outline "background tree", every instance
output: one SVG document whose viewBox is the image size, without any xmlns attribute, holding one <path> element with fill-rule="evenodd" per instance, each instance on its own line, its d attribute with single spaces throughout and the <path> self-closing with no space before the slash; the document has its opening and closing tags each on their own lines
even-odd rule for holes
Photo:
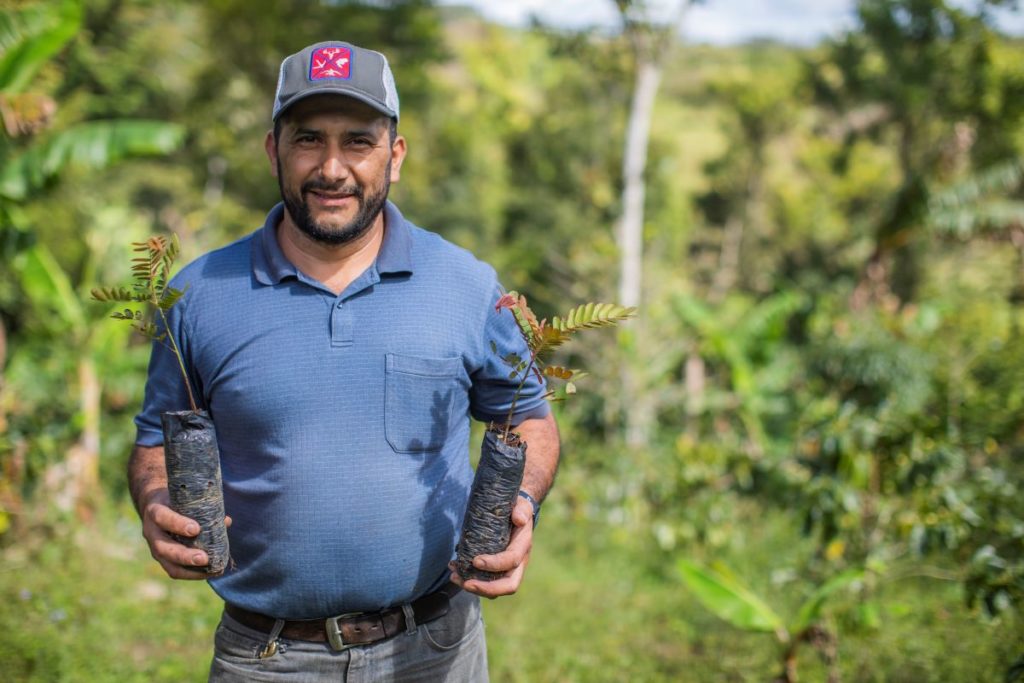
<svg viewBox="0 0 1024 683">
<path fill-rule="evenodd" d="M 183 131 L 178 125 L 140 120 L 76 121 L 59 109 L 51 95 L 33 88 L 39 84 L 37 78 L 42 68 L 76 36 L 82 24 L 82 7 L 70 0 L 57 4 L 35 4 L 7 16 L 0 67 L 0 104 L 6 136 L 0 155 L 0 228 L 6 248 L 0 257 L 8 270 L 19 273 L 21 287 L 34 311 L 22 311 L 15 323 L 28 322 L 34 312 L 54 338 L 69 341 L 80 349 L 75 380 L 68 383 L 78 389 L 79 438 L 61 461 L 51 463 L 44 478 L 62 510 L 79 507 L 99 495 L 100 426 L 102 381 L 96 365 L 100 356 L 116 348 L 116 341 L 104 333 L 94 333 L 83 300 L 40 236 L 31 227 L 21 207 L 35 196 L 41 198 L 68 167 L 101 169 L 126 157 L 169 152 L 179 144 Z M 87 280 L 95 265 L 88 261 L 84 266 Z M 6 426 L 3 411 L 0 407 L 0 425 Z M 4 336 L 0 315 L 0 337 Z M 8 390 L 6 380 L 0 389 Z"/>
<path fill-rule="evenodd" d="M 874 220 L 872 246 L 854 302 L 858 306 L 891 292 L 902 299 L 912 298 L 919 282 L 922 245 L 918 244 L 930 187 L 957 179 L 977 161 L 983 164 L 1004 158 L 1013 151 L 1002 131 L 1019 120 L 1024 104 L 1024 89 L 1015 75 L 1009 78 L 996 61 L 993 35 L 986 21 L 986 9 L 1001 2 L 975 2 L 966 10 L 942 0 L 863 0 L 857 3 L 858 28 L 834 43 L 812 73 L 817 100 L 844 117 L 844 146 L 836 162 L 841 164 L 857 139 L 866 134 L 890 143 L 899 178 L 898 190 L 886 197 L 881 214 Z"/>
<path fill-rule="evenodd" d="M 615 0 L 623 22 L 623 34 L 629 45 L 634 62 L 634 81 L 623 154 L 621 215 L 617 227 L 617 241 L 620 252 L 620 266 L 618 300 L 627 306 L 639 306 L 642 297 L 645 187 L 644 175 L 647 159 L 651 120 L 663 68 L 678 40 L 683 18 L 694 0 L 677 0 L 667 21 L 658 21 L 650 3 L 639 0 Z M 622 377 L 625 412 L 626 442 L 634 449 L 644 447 L 650 441 L 650 417 L 653 407 L 643 399 L 643 389 L 637 381 L 636 374 L 624 366 Z"/>
<path fill-rule="evenodd" d="M 795 47 L 761 40 L 728 47 L 676 42 L 664 59 L 643 152 L 642 316 L 620 339 L 585 338 L 552 361 L 593 370 L 582 396 L 556 408 L 566 453 L 531 560 L 529 584 L 516 599 L 485 604 L 493 680 L 520 681 L 675 680 L 767 680 L 784 666 L 810 680 L 998 681 L 1021 669 L 1022 470 L 1024 263 L 1020 225 L 1024 45 L 995 31 L 991 4 L 864 0 L 850 26 L 817 46 Z M 623 216 L 624 159 L 638 62 L 624 30 L 494 25 L 467 8 L 413 1 L 208 3 L 95 0 L 88 3 L 8 3 L 0 14 L 0 66 L 47 52 L 24 84 L 0 97 L 1 135 L 0 315 L 8 336 L 0 415 L 0 620 L 9 641 L 0 653 L 5 680 L 176 681 L 201 678 L 221 607 L 205 587 L 157 580 L 122 481 L 149 350 L 113 325 L 90 325 L 106 309 L 81 304 L 91 282 L 125 280 L 123 248 L 143 234 L 175 232 L 186 249 L 181 262 L 252 232 L 279 197 L 262 149 L 278 60 L 339 26 L 389 54 L 400 85 L 410 156 L 392 196 L 408 217 L 494 263 L 504 284 L 524 292 L 543 319 L 576 300 L 617 300 L 622 253 L 615 230 Z M 96 432 L 91 410 L 102 424 L 95 517 L 88 528 L 53 504 L 74 487 L 48 486 Z M 113 153 L 125 138 L 84 135 L 104 127 L 126 132 L 123 120 L 172 121 L 170 143 Z M 625 439 L 627 408 L 641 427 L 647 445 L 635 449 Z M 98 404 L 79 376 L 90 364 L 100 380 Z M 45 51 L 15 49 L 22 37 L 38 35 Z M 629 359 L 633 395 L 623 390 L 623 359 Z"/>
</svg>

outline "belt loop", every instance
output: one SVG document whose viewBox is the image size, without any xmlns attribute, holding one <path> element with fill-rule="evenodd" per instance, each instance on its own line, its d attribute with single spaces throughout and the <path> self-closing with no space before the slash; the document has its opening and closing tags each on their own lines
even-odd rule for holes
<svg viewBox="0 0 1024 683">
<path fill-rule="evenodd" d="M 277 619 L 270 633 L 265 647 L 259 652 L 258 657 L 262 659 L 268 658 L 274 656 L 278 650 L 278 638 L 286 622 L 282 619 Z"/>
<path fill-rule="evenodd" d="M 407 603 L 400 606 L 405 616 L 406 624 L 406 634 L 411 635 L 416 634 L 417 626 L 412 605 Z"/>
</svg>

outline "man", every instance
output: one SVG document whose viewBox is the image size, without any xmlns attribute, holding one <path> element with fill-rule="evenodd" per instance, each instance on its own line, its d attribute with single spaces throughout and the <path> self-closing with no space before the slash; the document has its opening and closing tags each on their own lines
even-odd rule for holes
<svg viewBox="0 0 1024 683">
<path fill-rule="evenodd" d="M 492 269 L 436 235 L 412 226 L 387 199 L 390 183 L 398 181 L 407 143 L 397 132 L 400 105 L 385 56 L 341 41 L 310 45 L 282 62 L 266 151 L 283 200 L 271 210 L 262 229 L 189 265 L 174 280 L 188 292 L 172 310 L 169 326 L 184 355 L 194 387 L 214 419 L 220 449 L 233 567 L 209 583 L 226 605 L 217 633 L 210 678 L 216 681 L 486 681 L 485 643 L 478 596 L 495 597 L 516 592 L 529 558 L 537 509 L 552 482 L 558 459 L 558 431 L 543 398 L 544 386 L 532 378 L 519 398 L 514 422 L 530 446 L 523 491 L 513 512 L 514 535 L 506 552 L 474 559 L 475 566 L 504 574 L 494 582 L 460 581 L 450 567 L 473 475 L 468 462 L 469 418 L 503 421 L 515 391 L 500 355 L 526 352 L 511 315 L 494 309 L 501 292 Z M 195 536 L 199 526 L 169 509 L 159 413 L 188 405 L 173 355 L 156 344 L 128 477 L 152 555 L 173 579 L 205 579 L 206 554 L 178 543 L 174 535 Z"/>
</svg>

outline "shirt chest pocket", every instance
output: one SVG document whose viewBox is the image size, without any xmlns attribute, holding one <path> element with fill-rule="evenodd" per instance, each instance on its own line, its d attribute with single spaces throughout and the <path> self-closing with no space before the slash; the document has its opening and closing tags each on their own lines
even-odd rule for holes
<svg viewBox="0 0 1024 683">
<path fill-rule="evenodd" d="M 388 442 L 397 453 L 415 453 L 440 450 L 448 438 L 457 392 L 463 390 L 461 381 L 462 361 L 459 357 L 434 359 L 386 353 L 385 410 L 385 431 Z"/>
</svg>

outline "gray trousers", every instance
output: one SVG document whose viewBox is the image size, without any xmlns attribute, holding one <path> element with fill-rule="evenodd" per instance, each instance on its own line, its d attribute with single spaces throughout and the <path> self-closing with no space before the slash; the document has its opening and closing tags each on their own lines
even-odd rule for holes
<svg viewBox="0 0 1024 683">
<path fill-rule="evenodd" d="M 210 683 L 317 683 L 321 682 L 352 683 L 390 682 L 403 683 L 487 683 L 488 677 L 485 637 L 479 598 L 462 590 L 452 600 L 448 614 L 427 624 L 419 624 L 390 639 L 337 652 L 326 643 L 279 639 L 276 651 L 272 656 L 260 658 L 259 654 L 267 645 L 268 635 L 245 626 L 224 614 L 215 634 L 215 650 L 209 677 Z"/>
</svg>

